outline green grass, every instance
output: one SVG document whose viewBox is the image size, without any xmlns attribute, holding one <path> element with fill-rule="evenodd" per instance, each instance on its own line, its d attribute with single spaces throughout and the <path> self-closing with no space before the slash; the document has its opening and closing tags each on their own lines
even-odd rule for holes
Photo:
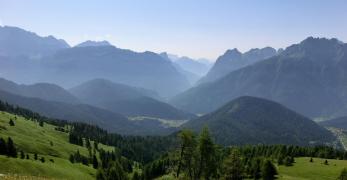
<svg viewBox="0 0 347 180">
<path fill-rule="evenodd" d="M 76 163 L 74 164 L 70 163 L 68 159 L 70 155 L 74 153 L 78 150 L 83 155 L 89 157 L 88 148 L 68 143 L 68 133 L 54 130 L 55 126 L 44 123 L 43 127 L 39 126 L 39 123 L 24 119 L 23 117 L 17 116 L 4 112 L 0 112 L 0 137 L 1 137 L 7 140 L 8 136 L 12 138 L 18 150 L 23 150 L 25 153 L 30 155 L 30 160 L 15 158 L 8 158 L 5 156 L 0 156 L 0 174 L 15 174 L 29 176 L 36 176 L 60 179 L 95 179 L 96 170 L 91 167 Z M 33 153 L 37 153 L 39 157 L 45 157 L 46 162 L 44 164 L 38 160 L 37 161 L 33 160 Z M 115 148 L 98 143 L 98 147 L 108 151 L 114 150 Z M 9 120 L 12 119 L 15 121 L 15 126 L 9 126 Z M 53 159 L 54 163 L 50 162 L 49 159 Z"/>
<path fill-rule="evenodd" d="M 343 168 L 347 168 L 347 161 L 345 160 L 329 160 L 328 158 L 329 165 L 325 165 L 322 163 L 326 160 L 325 159 L 315 158 L 313 158 L 313 163 L 309 162 L 310 158 L 306 157 L 304 158 L 295 158 L 296 164 L 295 162 L 293 166 L 285 167 L 287 166 L 280 166 L 278 167 L 279 173 L 279 179 L 288 180 L 336 180 L 340 173 Z"/>
<path fill-rule="evenodd" d="M 14 158 L 9 158 L 5 156 L 0 156 L 0 173 L 5 174 L 11 176 L 18 174 L 22 176 L 32 176 L 45 177 L 57 179 L 83 179 L 87 180 L 91 179 L 95 179 L 95 175 L 96 171 L 91 167 L 86 166 L 81 164 L 73 164 L 69 162 L 69 161 L 65 159 L 48 156 L 44 156 L 46 160 L 45 163 L 37 160 L 36 161 L 32 158 L 28 160 L 24 159 Z M 54 163 L 50 162 L 49 159 L 53 159 Z"/>
</svg>

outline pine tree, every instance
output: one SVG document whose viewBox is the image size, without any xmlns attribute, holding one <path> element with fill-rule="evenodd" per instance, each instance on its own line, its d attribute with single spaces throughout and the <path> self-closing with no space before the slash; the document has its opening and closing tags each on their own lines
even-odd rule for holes
<svg viewBox="0 0 347 180">
<path fill-rule="evenodd" d="M 141 180 L 141 178 L 137 171 L 136 170 L 133 174 L 132 180 Z"/>
<path fill-rule="evenodd" d="M 98 169 L 97 172 L 96 176 L 96 180 L 106 180 L 106 177 L 104 171 L 102 169 Z"/>
<path fill-rule="evenodd" d="M 183 130 L 179 133 L 178 137 L 179 135 L 181 145 L 180 146 L 180 151 L 178 163 L 178 167 L 176 173 L 176 177 L 178 178 L 182 167 L 185 168 L 186 168 L 187 172 L 191 179 L 192 179 L 192 166 L 191 162 L 193 154 L 195 147 L 195 141 L 193 132 L 189 130 Z"/>
<path fill-rule="evenodd" d="M 345 167 L 341 172 L 339 178 L 338 176 L 338 180 L 347 180 L 347 170 Z"/>
<path fill-rule="evenodd" d="M 6 155 L 8 151 L 7 149 L 7 145 L 5 140 L 2 138 L 0 138 L 0 154 L 2 155 Z"/>
<path fill-rule="evenodd" d="M 25 158 L 25 155 L 23 151 L 21 149 L 20 154 L 20 158 L 23 159 Z"/>
<path fill-rule="evenodd" d="M 107 177 L 107 179 L 114 180 L 125 180 L 127 179 L 127 175 L 122 168 L 118 162 L 113 162 L 110 166 L 107 172 L 108 172 Z"/>
<path fill-rule="evenodd" d="M 11 126 L 15 126 L 15 124 L 13 120 L 11 119 L 10 118 L 9 125 Z"/>
<path fill-rule="evenodd" d="M 242 176 L 243 170 L 243 166 L 240 157 L 239 153 L 237 150 L 233 150 L 227 159 L 225 160 L 224 165 L 224 179 L 229 180 L 239 180 L 243 179 Z"/>
<path fill-rule="evenodd" d="M 272 162 L 269 160 L 265 160 L 265 161 L 262 168 L 262 176 L 264 180 L 271 180 L 275 179 L 275 175 L 277 175 L 278 174 L 276 169 Z"/>
<path fill-rule="evenodd" d="M 91 147 L 90 140 L 88 139 L 86 139 L 86 146 L 89 150 Z"/>
<path fill-rule="evenodd" d="M 284 163 L 284 159 L 282 155 L 280 155 L 277 161 L 278 165 L 283 165 Z"/>
<path fill-rule="evenodd" d="M 6 154 L 10 157 L 12 157 L 16 158 L 17 156 L 17 151 L 14 144 L 12 139 L 9 137 L 7 143 L 7 149 L 8 153 Z"/>
<path fill-rule="evenodd" d="M 94 153 L 93 160 L 93 168 L 96 169 L 98 168 L 98 161 Z"/>
<path fill-rule="evenodd" d="M 195 178 L 196 178 L 200 179 L 202 175 L 206 179 L 210 179 L 211 176 L 215 173 L 217 169 L 217 165 L 216 165 L 214 160 L 215 152 L 215 145 L 210 135 L 209 131 L 207 127 L 204 127 L 200 135 L 199 140 L 198 150 L 199 154 L 198 167 L 197 173 Z"/>
<path fill-rule="evenodd" d="M 255 159 L 253 159 L 251 163 L 251 176 L 255 179 L 260 179 L 261 175 L 261 160 L 257 158 Z"/>
<path fill-rule="evenodd" d="M 287 166 L 292 166 L 293 164 L 293 158 L 292 158 L 288 156 L 284 159 L 284 165 Z"/>
<path fill-rule="evenodd" d="M 94 149 L 97 150 L 98 150 L 98 142 L 94 141 Z"/>
<path fill-rule="evenodd" d="M 73 155 L 71 153 L 69 159 L 71 163 L 74 163 L 75 161 L 75 159 Z"/>
</svg>

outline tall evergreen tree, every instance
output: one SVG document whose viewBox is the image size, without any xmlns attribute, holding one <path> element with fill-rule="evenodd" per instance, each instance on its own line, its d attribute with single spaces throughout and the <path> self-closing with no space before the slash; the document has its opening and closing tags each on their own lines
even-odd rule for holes
<svg viewBox="0 0 347 180">
<path fill-rule="evenodd" d="M 16 159 L 17 155 L 17 151 L 12 139 L 9 137 L 8 136 L 7 147 L 7 151 L 8 151 L 7 155 L 10 157 L 15 157 Z"/>
<path fill-rule="evenodd" d="M 0 138 L 0 154 L 3 155 L 7 154 L 8 150 L 7 151 L 7 146 L 6 141 L 2 138 Z"/>
<path fill-rule="evenodd" d="M 178 179 L 182 167 L 187 169 L 187 172 L 191 179 L 192 177 L 192 166 L 191 162 L 195 146 L 195 143 L 194 134 L 192 131 L 188 130 L 183 130 L 179 133 L 180 143 L 180 150 L 179 154 L 178 167 L 176 172 L 176 176 Z"/>
<path fill-rule="evenodd" d="M 202 175 L 205 179 L 210 179 L 213 174 L 216 173 L 217 168 L 214 157 L 215 157 L 215 145 L 210 135 L 209 131 L 207 127 L 204 127 L 199 137 L 198 152 L 199 153 L 198 168 L 197 173 L 195 178 L 196 178 L 200 179 Z"/>
<path fill-rule="evenodd" d="M 104 172 L 103 169 L 102 170 L 101 168 L 97 170 L 96 179 L 97 180 L 107 180 Z"/>
<path fill-rule="evenodd" d="M 240 180 L 242 179 L 243 169 L 243 165 L 238 151 L 237 150 L 233 150 L 227 159 L 225 160 L 224 165 L 224 178 L 227 180 Z"/>
<path fill-rule="evenodd" d="M 275 175 L 277 175 L 278 174 L 276 168 L 270 160 L 265 160 L 265 161 L 262 168 L 262 176 L 264 180 L 271 180 L 275 179 Z"/>
<path fill-rule="evenodd" d="M 121 165 L 116 161 L 112 163 L 111 164 L 108 169 L 107 172 L 107 179 L 110 180 L 126 180 L 128 179 L 127 175 L 124 171 Z"/>
<path fill-rule="evenodd" d="M 96 169 L 98 168 L 98 161 L 95 154 L 94 153 L 93 160 L 93 168 Z"/>
<path fill-rule="evenodd" d="M 345 167 L 341 172 L 339 178 L 338 176 L 338 180 L 347 180 L 347 170 Z"/>
<path fill-rule="evenodd" d="M 11 126 L 15 126 L 15 124 L 13 120 L 11 119 L 10 118 L 9 125 Z"/>
<path fill-rule="evenodd" d="M 25 155 L 23 151 L 21 149 L 20 154 L 20 158 L 23 159 L 25 158 Z"/>
</svg>

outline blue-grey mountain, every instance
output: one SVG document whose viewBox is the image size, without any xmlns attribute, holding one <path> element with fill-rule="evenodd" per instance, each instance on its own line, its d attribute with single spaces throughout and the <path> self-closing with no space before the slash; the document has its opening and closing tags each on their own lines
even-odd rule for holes
<svg viewBox="0 0 347 180">
<path fill-rule="evenodd" d="M 5 27 L 0 26 L 0 56 L 26 56 L 32 58 L 39 58 L 45 55 L 53 53 L 60 49 L 69 48 L 69 46 L 64 40 L 58 39 L 52 36 L 44 37 L 38 36 L 37 34 L 30 32 L 24 30 L 16 27 L 4 26 Z"/>
<path fill-rule="evenodd" d="M 107 80 L 101 79 L 96 79 L 84 83 L 74 88 L 70 89 L 70 92 L 81 100 L 85 103 L 102 108 L 128 116 L 140 116 L 153 117 L 165 119 L 184 120 L 189 119 L 194 117 L 194 115 L 177 109 L 170 105 L 166 103 L 159 101 L 160 97 L 154 92 L 146 89 L 133 87 L 122 84 L 112 82 Z"/>
<path fill-rule="evenodd" d="M 246 66 L 273 56 L 277 53 L 275 49 L 270 47 L 264 47 L 266 48 L 258 49 L 259 48 L 252 49 L 244 53 L 239 52 L 236 48 L 235 48 L 231 50 L 227 50 L 223 55 L 218 58 L 213 66 L 206 76 L 199 80 L 199 83 L 210 82 L 211 82 L 220 78 L 226 75 L 231 72 Z"/>
<path fill-rule="evenodd" d="M 346 114 L 347 100 L 346 91 L 347 93 L 347 45 L 335 39 L 315 38 L 310 37 L 298 44 L 295 44 L 287 48 L 280 54 L 267 59 L 232 72 L 214 82 L 202 84 L 196 87 L 190 89 L 172 99 L 173 104 L 182 109 L 197 113 L 207 113 L 215 110 L 234 98 L 246 95 L 260 97 L 276 101 L 306 116 L 313 117 L 331 117 L 342 116 Z M 236 57 L 238 53 L 234 53 Z"/>
</svg>

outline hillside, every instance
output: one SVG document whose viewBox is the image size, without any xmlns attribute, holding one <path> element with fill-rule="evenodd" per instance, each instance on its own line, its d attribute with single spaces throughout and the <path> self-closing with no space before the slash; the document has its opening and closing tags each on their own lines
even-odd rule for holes
<svg viewBox="0 0 347 180">
<path fill-rule="evenodd" d="M 347 45 L 335 39 L 315 38 L 309 37 L 300 43 L 291 46 L 285 49 L 281 54 L 260 62 L 253 64 L 232 72 L 220 79 L 214 82 L 202 84 L 192 88 L 172 99 L 171 103 L 177 107 L 195 113 L 206 113 L 215 110 L 224 104 L 233 99 L 244 95 L 260 97 L 276 101 L 303 115 L 314 118 L 318 117 L 327 118 L 331 117 L 342 116 L 346 113 L 345 109 L 347 101 L 345 96 L 346 88 L 345 83 L 347 79 L 346 73 L 347 59 Z"/>
<path fill-rule="evenodd" d="M 196 119 L 190 121 L 182 127 L 191 128 L 198 131 L 207 125 L 215 139 L 217 143 L 226 145 L 241 144 L 292 144 L 303 145 L 325 143 L 329 143 L 335 140 L 334 136 L 327 130 L 321 127 L 311 120 L 275 102 L 259 98 L 244 96 L 231 101 L 217 110 L 211 113 Z"/>
<path fill-rule="evenodd" d="M 11 158 L 1 155 L 0 156 L 0 174 L 9 174 L 11 177 L 14 173 L 21 176 L 34 177 L 40 177 L 64 179 L 95 179 L 96 171 L 93 167 L 83 165 L 78 163 L 72 164 L 69 160 L 69 156 L 77 152 L 77 150 L 84 156 L 89 157 L 88 148 L 68 143 L 69 134 L 65 132 L 55 130 L 56 126 L 44 123 L 42 128 L 38 122 L 34 122 L 6 112 L 0 112 L 0 137 L 6 139 L 10 136 L 13 140 L 17 149 L 23 151 L 29 155 L 29 159 Z M 37 153 L 39 158 L 44 157 L 46 161 L 43 163 L 38 160 L 34 160 L 34 154 Z M 100 144 L 99 147 L 112 152 L 114 148 Z M 15 122 L 15 126 L 10 126 L 8 122 L 12 118 Z"/>
<path fill-rule="evenodd" d="M 116 83 L 103 79 L 96 79 L 94 80 L 88 81 L 80 85 L 69 90 L 72 94 L 79 98 L 82 101 L 87 104 L 102 108 L 127 116 L 144 116 L 178 120 L 194 118 L 194 114 L 186 113 L 166 103 L 159 101 L 160 97 L 154 92 L 146 89 L 133 87 L 122 84 Z"/>
<path fill-rule="evenodd" d="M 76 105 L 58 102 L 48 101 L 37 98 L 29 98 L 12 94 L 4 91 L 0 91 L 0 99 L 9 103 L 23 107 L 39 113 L 48 117 L 67 120 L 72 121 L 78 121 L 85 122 L 98 125 L 108 130 L 115 132 L 127 134 L 128 133 L 132 133 L 136 134 L 137 127 L 132 123 L 125 117 L 121 115 L 102 109 L 87 105 L 80 104 Z"/>
<path fill-rule="evenodd" d="M 45 83 L 38 83 L 30 85 L 18 84 L 15 83 L 11 81 L 1 78 L 0 79 L 0 90 L 6 91 L 11 93 L 14 94 L 27 97 L 31 97 L 38 98 L 50 101 L 64 102 L 67 103 L 75 104 L 80 103 L 80 101 L 70 93 L 61 87 L 58 86 L 53 84 Z"/>
</svg>

